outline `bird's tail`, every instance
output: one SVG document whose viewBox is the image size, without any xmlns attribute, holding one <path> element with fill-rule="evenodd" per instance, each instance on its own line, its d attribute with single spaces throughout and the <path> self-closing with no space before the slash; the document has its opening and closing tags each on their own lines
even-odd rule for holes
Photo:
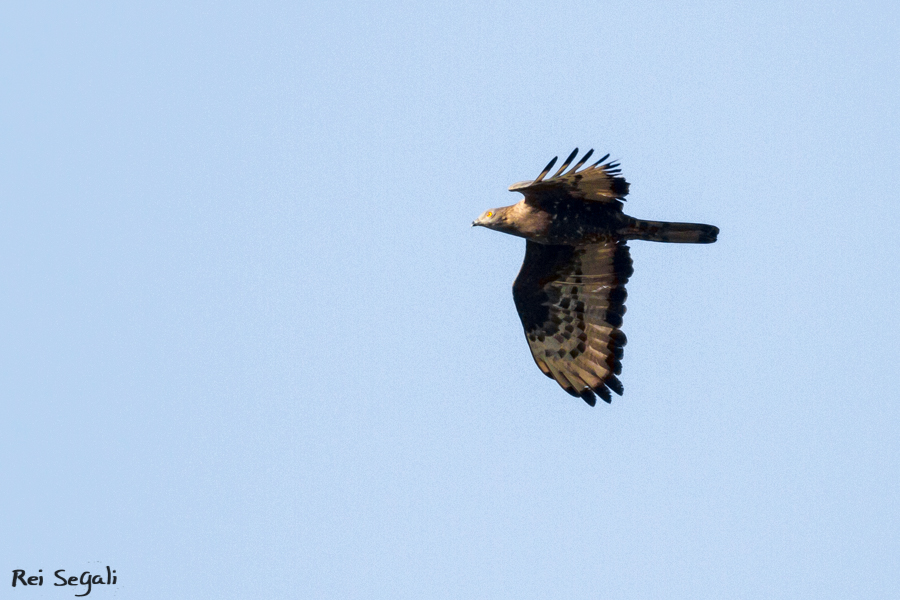
<svg viewBox="0 0 900 600">
<path fill-rule="evenodd" d="M 627 239 L 634 239 L 648 241 L 676 243 L 714 243 L 720 230 L 715 226 L 704 224 L 651 221 L 633 219 L 618 232 Z"/>
</svg>

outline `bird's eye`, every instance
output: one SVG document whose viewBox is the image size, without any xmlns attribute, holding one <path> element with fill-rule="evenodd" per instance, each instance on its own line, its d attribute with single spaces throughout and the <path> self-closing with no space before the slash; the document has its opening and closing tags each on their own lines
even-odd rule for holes
<svg viewBox="0 0 900 600">
<path fill-rule="evenodd" d="M 485 216 L 489 218 L 493 216 L 493 212 L 491 211 L 487 211 Z"/>
</svg>

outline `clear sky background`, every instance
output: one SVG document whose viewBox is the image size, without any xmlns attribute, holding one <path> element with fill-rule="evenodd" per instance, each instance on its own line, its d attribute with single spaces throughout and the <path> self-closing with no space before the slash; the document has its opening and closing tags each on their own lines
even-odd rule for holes
<svg viewBox="0 0 900 600">
<path fill-rule="evenodd" d="M 94 588 L 91 598 L 895 598 L 900 585 L 900 328 L 897 315 L 900 134 L 900 10 L 895 2 L 723 3 L 357 2 L 4 3 L 0 13 L 0 391 L 2 395 L 0 597 L 67 598 L 77 590 L 9 588 L 11 570 L 118 570 L 116 589 Z M 611 153 L 632 185 L 627 210 L 636 217 L 713 223 L 722 229 L 718 244 L 704 246 L 632 243 L 622 398 L 592 409 L 540 374 L 530 356 L 509 291 L 525 250 L 523 240 L 468 226 L 484 210 L 518 201 L 505 187 L 536 175 L 551 157 L 578 147 Z"/>
</svg>

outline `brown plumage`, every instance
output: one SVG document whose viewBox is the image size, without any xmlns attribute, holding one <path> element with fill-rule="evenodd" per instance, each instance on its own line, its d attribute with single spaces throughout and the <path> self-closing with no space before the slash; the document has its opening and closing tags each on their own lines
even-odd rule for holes
<svg viewBox="0 0 900 600">
<path fill-rule="evenodd" d="M 609 155 L 579 171 L 594 151 L 588 151 L 570 171 L 565 172 L 579 152 L 576 148 L 552 177 L 546 178 L 557 159 L 553 159 L 535 180 L 514 184 L 508 189 L 523 193 L 525 199 L 514 205 L 486 211 L 472 224 L 526 238 L 526 254 L 521 270 L 513 285 L 513 296 L 534 360 L 543 373 L 554 380 L 571 395 L 580 397 L 593 407 L 597 395 L 611 403 L 610 389 L 621 396 L 624 388 L 616 375 L 620 374 L 625 336 L 620 330 L 625 309 L 625 284 L 633 272 L 627 241 L 632 239 L 676 243 L 711 243 L 716 241 L 719 229 L 710 225 L 639 220 L 624 214 L 621 209 L 630 186 L 621 175 L 618 163 L 605 161 Z"/>
</svg>

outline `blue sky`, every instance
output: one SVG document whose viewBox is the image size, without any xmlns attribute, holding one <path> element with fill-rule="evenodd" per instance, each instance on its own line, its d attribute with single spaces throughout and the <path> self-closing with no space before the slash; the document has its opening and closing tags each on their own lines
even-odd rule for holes
<svg viewBox="0 0 900 600">
<path fill-rule="evenodd" d="M 900 9 L 890 3 L 575 3 L 154 3 L 6 3 L 0 11 L 0 299 L 3 493 L 0 572 L 117 569 L 115 589 L 94 588 L 91 596 L 231 598 L 891 598 L 900 585 L 900 405 L 897 401 L 897 193 Z M 517 201 L 506 189 L 577 146 L 613 155 L 632 185 L 626 211 L 636 217 L 713 223 L 722 229 L 718 243 L 708 246 L 632 243 L 622 399 L 591 409 L 542 375 L 531 360 L 509 291 L 525 250 L 521 239 L 468 226 L 483 210 Z M 36 590 L 7 590 L 11 597 L 68 597 L 48 583 Z"/>
</svg>

